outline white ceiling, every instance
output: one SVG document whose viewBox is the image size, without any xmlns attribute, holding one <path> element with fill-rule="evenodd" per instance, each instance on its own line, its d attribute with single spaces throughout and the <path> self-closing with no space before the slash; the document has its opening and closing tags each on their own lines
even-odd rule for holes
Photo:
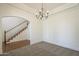
<svg viewBox="0 0 79 59">
<path fill-rule="evenodd" d="M 51 10 L 60 6 L 66 3 L 43 3 L 43 6 L 45 10 Z M 26 3 L 23 5 L 27 5 L 29 7 L 34 8 L 39 10 L 42 6 L 42 4 L 40 3 Z"/>
</svg>

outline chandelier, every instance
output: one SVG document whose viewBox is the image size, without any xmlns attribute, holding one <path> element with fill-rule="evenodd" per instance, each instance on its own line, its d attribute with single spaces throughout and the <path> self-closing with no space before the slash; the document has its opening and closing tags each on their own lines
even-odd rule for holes
<svg viewBox="0 0 79 59">
<path fill-rule="evenodd" d="M 43 6 L 43 2 L 42 5 L 42 7 L 38 12 L 36 15 L 36 18 L 41 20 L 49 18 L 48 17 L 49 12 L 44 10 Z"/>
</svg>

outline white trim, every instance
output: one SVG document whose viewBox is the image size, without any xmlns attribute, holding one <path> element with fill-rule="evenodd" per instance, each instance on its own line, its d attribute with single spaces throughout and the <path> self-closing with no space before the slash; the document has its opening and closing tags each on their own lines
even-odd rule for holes
<svg viewBox="0 0 79 59">
<path fill-rule="evenodd" d="M 60 12 L 64 10 L 68 9 L 77 5 L 79 4 L 77 3 L 66 3 L 58 7 L 51 10 L 49 10 L 49 16 Z M 27 12 L 31 14 L 35 15 L 35 14 L 38 10 L 30 7 L 26 5 L 22 4 L 21 3 L 22 6 L 17 5 L 19 4 L 9 4 L 7 5 L 11 5 L 11 6 L 21 10 L 25 12 Z M 27 7 L 25 8 L 29 10 L 27 10 L 23 9 L 22 7 Z"/>
<path fill-rule="evenodd" d="M 54 9 L 49 12 L 49 15 L 52 15 L 60 12 L 64 10 L 68 9 L 72 7 L 76 7 L 74 6 L 78 5 L 78 3 L 69 3 L 62 5 Z"/>
<path fill-rule="evenodd" d="M 30 7 L 22 3 L 20 4 L 14 3 L 16 4 L 10 4 L 8 3 L 9 6 L 19 9 L 22 11 L 26 12 L 27 13 L 31 13 L 29 14 L 36 15 L 34 14 L 36 11 L 36 9 Z M 25 8 L 26 8 L 26 9 L 25 10 Z"/>
<path fill-rule="evenodd" d="M 62 45 L 55 42 L 49 41 L 44 40 L 44 42 L 46 42 L 52 44 L 63 47 L 71 50 L 78 51 L 79 51 L 79 49 L 75 49 L 71 47 L 65 46 Z"/>
</svg>

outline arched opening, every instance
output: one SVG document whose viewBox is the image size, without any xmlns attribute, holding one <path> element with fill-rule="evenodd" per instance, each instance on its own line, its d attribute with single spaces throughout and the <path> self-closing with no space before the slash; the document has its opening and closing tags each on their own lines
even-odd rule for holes
<svg viewBox="0 0 79 59">
<path fill-rule="evenodd" d="M 30 45 L 30 40 L 27 39 L 27 30 L 29 23 L 29 21 L 21 17 L 15 16 L 5 16 L 1 18 L 2 22 L 2 26 L 3 30 L 4 34 L 3 32 L 4 39 L 2 40 L 3 42 L 3 52 L 8 52 L 14 49 L 15 49 L 28 45 Z"/>
</svg>

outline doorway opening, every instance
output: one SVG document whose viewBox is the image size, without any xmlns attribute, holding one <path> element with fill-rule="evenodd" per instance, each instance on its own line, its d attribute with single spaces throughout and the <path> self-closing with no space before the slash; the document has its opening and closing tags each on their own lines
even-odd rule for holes
<svg viewBox="0 0 79 59">
<path fill-rule="evenodd" d="M 30 40 L 27 39 L 27 30 L 29 25 L 29 21 L 21 17 L 15 16 L 6 16 L 1 18 L 2 22 L 2 25 L 4 33 L 3 46 L 3 52 L 8 52 L 15 49 L 28 45 L 30 45 Z"/>
</svg>

